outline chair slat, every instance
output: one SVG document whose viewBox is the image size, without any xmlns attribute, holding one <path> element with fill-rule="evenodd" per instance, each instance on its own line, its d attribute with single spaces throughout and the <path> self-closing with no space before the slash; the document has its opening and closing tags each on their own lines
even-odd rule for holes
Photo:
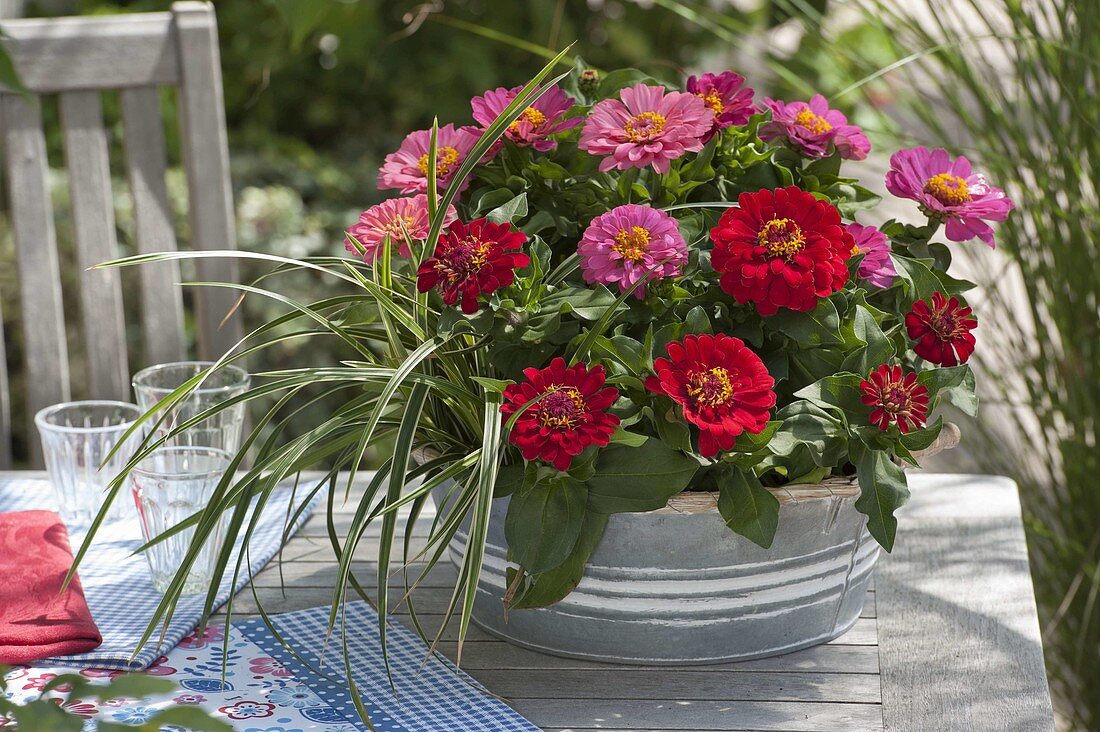
<svg viewBox="0 0 1100 732">
<path fill-rule="evenodd" d="M 11 399 L 8 376 L 6 350 L 3 329 L 3 322 L 2 315 L 0 315 L 0 470 L 11 470 L 12 465 L 11 438 L 12 434 L 11 423 Z"/>
<path fill-rule="evenodd" d="M 70 398 L 68 353 L 65 337 L 63 310 L 55 231 L 47 177 L 47 160 L 40 108 L 37 101 L 29 101 L 17 95 L 3 95 L 0 99 L 0 125 L 2 129 L 10 210 L 19 213 L 11 218 L 17 259 L 22 314 L 26 401 L 28 422 L 28 439 L 33 466 L 42 466 L 41 446 L 33 426 L 33 416 L 41 408 Z"/>
<path fill-rule="evenodd" d="M 77 91 L 60 94 L 61 118 L 69 178 L 77 262 L 79 268 L 81 310 L 90 398 L 128 400 L 130 388 L 120 273 L 117 269 L 89 270 L 92 266 L 118 257 L 118 253 L 106 134 L 103 124 L 101 96 L 98 91 Z"/>
<path fill-rule="evenodd" d="M 178 55 L 171 29 L 172 15 L 168 12 L 106 16 L 16 20 L 0 25 L 5 37 L 4 44 L 21 81 L 32 93 L 48 93 L 178 83 Z"/>
<path fill-rule="evenodd" d="M 177 36 L 181 80 L 179 108 L 184 164 L 188 183 L 192 246 L 201 250 L 227 250 L 236 248 L 234 216 L 229 170 L 229 161 L 216 23 L 211 5 L 200 2 L 178 2 L 173 5 Z M 196 308 L 199 327 L 199 351 L 202 358 L 218 358 L 238 341 L 241 329 L 239 314 L 235 314 L 222 326 L 222 321 L 231 310 L 237 298 L 236 290 L 224 288 L 199 288 L 196 292 Z M 199 278 L 205 281 L 238 282 L 238 269 L 235 260 L 209 258 L 196 261 Z"/>
<path fill-rule="evenodd" d="M 124 130 L 124 144 L 128 177 L 134 203 L 136 247 L 139 253 L 176 252 L 177 246 L 165 178 L 166 170 L 165 142 L 158 92 L 155 87 L 123 89 L 120 93 Z M 183 304 L 179 284 L 180 274 L 178 263 L 170 261 L 147 264 L 140 268 L 145 365 L 183 360 L 185 356 Z"/>
</svg>

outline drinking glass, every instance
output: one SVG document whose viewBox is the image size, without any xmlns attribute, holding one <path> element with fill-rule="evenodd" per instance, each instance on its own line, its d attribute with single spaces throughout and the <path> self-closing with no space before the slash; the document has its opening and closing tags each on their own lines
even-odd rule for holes
<svg viewBox="0 0 1100 732">
<path fill-rule="evenodd" d="M 122 469 L 140 442 L 141 434 L 137 431 L 104 466 L 102 462 L 142 413 L 137 405 L 115 401 L 78 401 L 58 404 L 39 410 L 34 419 L 40 435 L 47 471 L 57 497 L 58 511 L 64 523 L 71 529 L 87 528 L 105 502 L 107 485 Z M 112 521 L 132 514 L 127 500 L 116 497 L 109 509 L 105 520 Z"/>
<path fill-rule="evenodd" d="M 174 407 L 155 432 L 154 438 L 163 437 L 177 425 L 189 420 L 210 407 L 243 393 L 249 388 L 250 376 L 242 369 L 228 364 L 207 375 L 201 385 Z M 151 410 L 166 397 L 183 384 L 213 366 L 213 362 L 190 361 L 156 365 L 138 372 L 133 378 L 133 385 L 138 403 L 144 411 Z M 244 416 L 244 402 L 226 409 L 168 440 L 163 446 L 190 446 L 207 447 L 234 453 L 238 449 Z"/>
<path fill-rule="evenodd" d="M 149 541 L 208 506 L 215 489 L 230 463 L 231 455 L 225 451 L 207 447 L 175 446 L 157 449 L 135 466 L 130 475 L 131 486 L 145 541 Z M 153 585 L 160 591 L 166 590 L 185 558 L 195 533 L 195 527 L 189 527 L 143 550 L 150 567 Z M 212 578 L 215 559 L 222 545 L 224 529 L 224 514 L 218 520 L 210 536 L 198 554 L 183 588 L 184 595 L 206 592 Z"/>
</svg>

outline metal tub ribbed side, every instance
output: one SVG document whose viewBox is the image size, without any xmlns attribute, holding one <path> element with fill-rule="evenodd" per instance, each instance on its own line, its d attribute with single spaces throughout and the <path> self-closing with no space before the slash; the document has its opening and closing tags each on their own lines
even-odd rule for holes
<svg viewBox="0 0 1100 732">
<path fill-rule="evenodd" d="M 828 485 L 778 493 L 781 501 L 779 528 L 771 549 L 765 550 L 729 531 L 706 494 L 688 494 L 658 512 L 613 514 L 576 590 L 549 608 L 504 612 L 502 599 L 506 588 L 506 543 L 503 531 L 508 499 L 497 499 L 493 508 L 484 567 L 474 608 L 474 620 L 487 631 L 515 643 L 548 653 L 588 659 L 648 664 L 713 663 L 781 654 L 827 641 L 847 631 L 860 615 L 879 548 L 865 529 L 865 518 L 853 508 L 858 492 L 847 480 Z M 451 560 L 459 564 L 467 535 L 460 531 L 450 550 Z M 675 503 L 689 501 L 687 511 Z"/>
</svg>

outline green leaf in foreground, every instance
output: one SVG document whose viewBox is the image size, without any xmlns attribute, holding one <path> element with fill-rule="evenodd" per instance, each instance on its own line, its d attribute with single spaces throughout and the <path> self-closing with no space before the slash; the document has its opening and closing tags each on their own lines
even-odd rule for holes
<svg viewBox="0 0 1100 732">
<path fill-rule="evenodd" d="M 686 488 L 700 465 L 697 461 L 651 437 L 641 448 L 612 445 L 602 451 L 596 463 L 596 472 L 588 481 L 589 494 L 588 503 L 590 509 L 602 513 L 635 512 L 656 510 L 664 506 L 670 497 Z"/>
<path fill-rule="evenodd" d="M 905 475 L 901 467 L 893 463 L 888 453 L 869 449 L 860 442 L 854 440 L 849 447 L 851 459 L 855 465 L 861 493 L 855 504 L 856 509 L 868 516 L 867 527 L 872 536 L 888 551 L 892 550 L 897 528 L 897 520 L 893 513 L 908 501 L 909 495 Z"/>
<path fill-rule="evenodd" d="M 822 299 L 811 312 L 795 312 L 785 308 L 764 320 L 767 328 L 782 333 L 797 343 L 809 346 L 818 346 L 830 344 L 838 344 L 843 341 L 840 331 L 840 318 L 834 303 L 828 299 Z"/>
<path fill-rule="evenodd" d="M 929 369 L 918 373 L 918 383 L 927 387 L 933 400 L 933 407 L 939 398 L 944 398 L 969 416 L 975 416 L 977 409 L 977 397 L 975 391 L 975 379 L 972 369 L 967 365 L 960 365 L 954 367 Z"/>
<path fill-rule="evenodd" d="M 565 597 L 575 588 L 582 578 L 586 563 L 602 537 L 608 521 L 607 515 L 589 511 L 585 514 L 580 534 L 572 551 L 562 564 L 542 573 L 528 577 L 524 589 L 514 597 L 510 607 L 518 609 L 544 607 L 552 604 Z M 509 577 L 509 585 L 514 577 Z"/>
<path fill-rule="evenodd" d="M 497 224 L 514 222 L 517 219 L 522 218 L 528 214 L 527 193 L 523 192 L 513 198 L 502 205 L 494 209 L 487 214 L 489 221 Z"/>
<path fill-rule="evenodd" d="M 752 473 L 739 470 L 728 470 L 719 475 L 718 480 L 719 493 L 718 508 L 727 526 L 736 533 L 767 549 L 772 545 L 778 524 L 779 512 L 779 502 L 772 493 L 762 486 L 758 478 Z"/>
<path fill-rule="evenodd" d="M 569 556 L 580 534 L 584 517 L 587 493 L 585 485 L 568 477 L 561 477 L 537 483 L 529 488 L 518 491 L 510 497 L 505 529 L 511 559 L 531 573 L 543 572 L 559 565 Z"/>
<path fill-rule="evenodd" d="M 499 498 L 509 496 L 521 489 L 523 485 L 526 471 L 524 463 L 518 463 L 499 468 L 494 487 L 494 498 Z"/>
<path fill-rule="evenodd" d="M 827 376 L 796 392 L 795 396 L 809 401 L 825 409 L 838 409 L 848 415 L 854 415 L 865 414 L 867 410 L 860 400 L 861 391 L 859 387 L 862 377 L 848 372 L 844 372 Z"/>
</svg>

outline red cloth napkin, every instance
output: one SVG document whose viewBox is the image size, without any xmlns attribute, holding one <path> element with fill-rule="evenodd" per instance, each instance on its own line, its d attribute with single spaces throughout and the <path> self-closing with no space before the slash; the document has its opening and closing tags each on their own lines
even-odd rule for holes
<svg viewBox="0 0 1100 732">
<path fill-rule="evenodd" d="M 0 664 L 26 663 L 48 657 L 86 652 L 100 646 L 102 638 L 87 606 L 79 580 L 75 578 L 63 592 L 61 586 L 73 560 L 67 532 L 57 513 L 43 510 L 0 513 Z"/>
</svg>

